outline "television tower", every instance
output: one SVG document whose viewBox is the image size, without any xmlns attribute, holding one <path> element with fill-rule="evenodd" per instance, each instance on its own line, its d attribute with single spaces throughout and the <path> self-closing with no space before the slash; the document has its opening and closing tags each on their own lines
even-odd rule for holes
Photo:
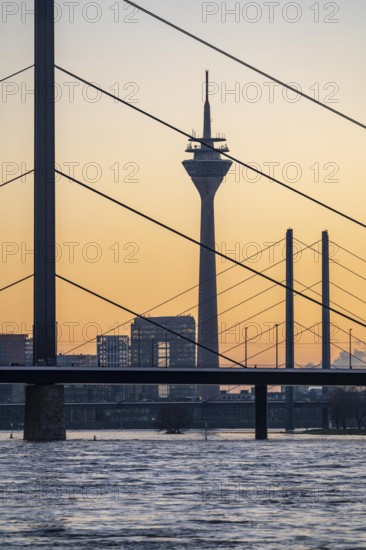
<svg viewBox="0 0 366 550">
<path fill-rule="evenodd" d="M 186 152 L 194 154 L 193 159 L 183 161 L 183 166 L 191 178 L 201 197 L 201 231 L 200 242 L 215 250 L 214 198 L 217 191 L 232 164 L 230 160 L 223 160 L 220 153 L 229 151 L 223 134 L 212 138 L 211 125 L 211 112 L 209 100 L 209 74 L 206 70 L 206 98 L 204 108 L 204 115 L 203 138 L 190 137 Z M 219 358 L 217 354 L 219 350 L 218 338 L 217 297 L 216 272 L 216 259 L 215 254 L 201 247 L 200 252 L 199 287 L 198 336 L 198 343 L 210 349 L 198 347 L 197 364 L 198 368 L 219 368 Z M 202 397 L 211 398 L 217 389 L 207 386 Z M 218 148 L 212 149 L 219 142 L 223 143 Z"/>
</svg>

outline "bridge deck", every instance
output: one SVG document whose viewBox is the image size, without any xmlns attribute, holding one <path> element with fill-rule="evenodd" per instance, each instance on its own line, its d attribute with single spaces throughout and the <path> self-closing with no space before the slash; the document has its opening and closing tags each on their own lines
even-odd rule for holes
<svg viewBox="0 0 366 550">
<path fill-rule="evenodd" d="M 13 383 L 42 384 L 171 384 L 200 384 L 239 385 L 304 385 L 325 386 L 329 385 L 352 386 L 366 386 L 366 369 L 347 370 L 335 369 L 274 369 L 250 368 L 246 369 L 234 368 L 206 369 L 190 368 L 185 369 L 163 368 L 101 368 L 49 367 L 21 367 L 9 366 L 0 368 L 0 384 Z"/>
</svg>

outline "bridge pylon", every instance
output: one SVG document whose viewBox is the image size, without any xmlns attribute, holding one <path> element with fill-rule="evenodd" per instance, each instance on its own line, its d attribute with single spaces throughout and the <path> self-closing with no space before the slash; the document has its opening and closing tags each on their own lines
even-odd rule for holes
<svg viewBox="0 0 366 550">
<path fill-rule="evenodd" d="M 34 317 L 33 340 L 33 364 L 46 367 L 56 365 L 57 352 L 55 268 L 56 253 L 55 222 L 55 135 L 54 20 L 54 0 L 35 0 L 35 63 L 34 168 Z M 64 415 L 64 386 L 46 385 L 31 385 L 26 388 L 25 416 L 24 423 L 24 439 L 30 441 L 49 441 L 66 439 Z"/>
</svg>

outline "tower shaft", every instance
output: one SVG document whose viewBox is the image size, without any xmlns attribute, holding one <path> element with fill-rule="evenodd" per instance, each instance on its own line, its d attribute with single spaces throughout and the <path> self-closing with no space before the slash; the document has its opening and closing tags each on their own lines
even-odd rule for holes
<svg viewBox="0 0 366 550">
<path fill-rule="evenodd" d="M 198 342 L 204 346 L 210 348 L 214 353 L 201 347 L 198 348 L 198 366 L 203 367 L 218 368 L 219 364 L 218 326 L 216 268 L 216 257 L 214 253 L 204 248 L 200 248 L 199 295 L 198 334 Z M 214 197 L 202 198 L 201 205 L 201 235 L 200 242 L 214 250 L 215 248 L 214 200 Z"/>
</svg>

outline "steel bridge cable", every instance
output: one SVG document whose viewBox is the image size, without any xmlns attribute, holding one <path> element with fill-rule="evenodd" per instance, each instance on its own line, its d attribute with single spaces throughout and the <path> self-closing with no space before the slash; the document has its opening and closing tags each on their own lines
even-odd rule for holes
<svg viewBox="0 0 366 550">
<path fill-rule="evenodd" d="M 259 312 L 255 313 L 249 317 L 241 321 L 218 333 L 218 336 L 221 336 L 223 334 L 252 319 L 258 317 L 264 313 L 265 313 L 278 306 L 285 302 L 287 300 L 283 300 L 279 301 L 272 305 L 267 307 Z M 243 343 L 241 343 L 237 345 L 241 345 Z M 235 348 L 231 348 L 229 349 L 233 349 Z M 236 347 L 238 346 L 233 346 Z"/>
<path fill-rule="evenodd" d="M 33 173 L 34 171 L 34 169 L 33 169 L 29 171 L 24 173 L 19 176 L 16 177 L 12 179 L 2 183 L 1 185 L 0 183 L 0 188 L 1 188 L 20 179 L 29 175 Z"/>
<path fill-rule="evenodd" d="M 248 271 L 256 274 L 268 281 L 276 284 L 283 289 L 288 290 L 314 304 L 322 307 L 365 328 L 366 328 L 366 324 L 359 321 L 313 298 L 302 293 L 302 292 L 290 287 L 263 273 L 251 267 L 241 263 L 234 259 L 229 257 L 222 253 L 204 244 L 174 228 L 126 204 L 111 197 L 100 191 L 95 189 L 84 183 L 56 169 L 55 172 L 67 179 L 75 183 L 110 202 L 119 206 L 145 219 L 194 244 L 213 253 L 218 256 L 224 258 Z"/>
<path fill-rule="evenodd" d="M 363 360 L 351 353 L 352 354 L 349 354 L 349 351 L 348 351 L 334 343 L 335 342 L 331 342 L 331 346 L 332 345 L 343 352 L 344 352 L 348 355 L 351 355 L 351 357 L 352 357 L 365 364 L 366 364 L 366 361 Z M 311 330 L 312 329 L 307 329 L 311 332 L 317 336 L 319 336 L 316 332 Z M 298 323 L 301 327 L 305 326 L 300 323 Z"/>
<path fill-rule="evenodd" d="M 228 352 L 229 352 L 243 345 L 246 342 L 240 342 L 240 343 L 233 346 L 227 350 L 225 351 Z M 273 331 L 274 326 L 270 327 L 270 328 L 263 332 L 261 332 L 260 336 L 262 336 L 271 331 Z M 257 338 L 258 338 L 258 334 L 257 336 L 253 336 L 253 337 L 247 340 L 247 344 L 248 343 Z M 278 327 L 282 326 L 283 325 L 287 323 L 284 321 L 280 323 L 278 323 Z M 242 363 L 244 362 L 243 360 Z"/>
<path fill-rule="evenodd" d="M 343 306 L 339 304 L 333 300 L 331 300 L 331 303 L 337 307 L 342 309 L 344 311 L 352 315 L 365 323 L 366 323 L 366 320 L 365 320 L 361 317 L 355 313 L 349 310 Z M 322 294 L 314 290 L 310 291 L 321 297 L 323 295 Z M 297 283 L 305 287 L 305 285 L 295 279 L 294 279 Z M 345 292 L 356 298 L 357 297 L 347 291 L 343 291 Z M 340 287 L 337 286 L 339 285 L 334 285 L 332 282 L 333 286 L 336 286 L 342 290 L 344 290 Z"/>
<path fill-rule="evenodd" d="M 331 346 L 332 345 L 342 351 L 348 354 L 349 356 L 349 352 L 343 348 L 339 346 L 333 342 L 331 342 Z M 363 361 L 356 356 L 352 354 L 351 355 L 351 356 L 361 361 L 362 362 L 366 363 L 365 361 Z M 320 336 L 314 331 L 309 331 L 311 332 L 317 336 Z M 297 323 L 301 326 L 304 326 L 300 323 Z"/>
<path fill-rule="evenodd" d="M 256 274 L 242 280 L 235 284 L 217 293 L 217 297 L 235 288 L 256 277 Z M 284 259 L 277 262 L 262 270 L 262 273 L 279 265 L 283 263 L 286 260 Z M 183 315 L 188 312 L 199 307 L 199 303 L 194 306 L 192 306 L 186 309 L 182 312 L 177 315 Z M 234 265 L 216 275 L 218 276 L 231 269 L 238 266 Z M 243 260 L 242 264 L 246 261 L 258 255 L 258 253 Z M 216 278 L 216 276 L 210 277 L 205 280 L 211 280 L 211 278 Z M 202 303 L 206 303 L 211 300 L 209 298 Z M 272 245 L 266 249 L 263 249 L 263 251 L 267 250 L 267 249 L 272 247 Z M 199 284 L 194 287 L 193 288 L 199 287 Z M 279 241 L 279 243 L 281 242 L 283 241 Z"/>
<path fill-rule="evenodd" d="M 331 260 L 334 264 L 351 273 L 364 281 L 366 281 L 366 277 L 365 277 L 361 275 L 355 271 L 345 266 L 339 262 L 337 262 L 333 260 Z"/>
<path fill-rule="evenodd" d="M 352 334 L 352 338 L 356 341 L 357 341 L 366 346 L 366 342 L 357 337 L 356 335 Z M 341 328 L 340 326 L 336 325 L 335 325 L 340 331 L 349 336 L 349 331 L 347 331 Z M 344 342 L 342 343 L 346 343 L 348 342 Z"/>
<path fill-rule="evenodd" d="M 260 292 L 241 302 L 236 304 L 228 309 L 224 311 L 219 313 L 220 316 L 227 312 L 234 308 L 239 306 L 248 301 L 255 298 L 261 294 L 270 290 L 278 285 L 273 285 Z M 253 275 L 248 278 L 242 280 L 234 285 L 216 294 L 219 296 L 249 281 L 256 277 L 256 275 Z M 182 315 L 200 306 L 197 304 L 189 308 L 178 314 L 178 315 Z M 274 264 L 274 265 L 269 267 L 261 272 L 264 272 L 278 264 Z M 201 303 L 205 303 L 211 300 L 209 299 Z M 207 319 L 210 320 L 212 319 Z"/>
<path fill-rule="evenodd" d="M 1 288 L 0 287 L 0 292 L 7 290 L 25 281 L 34 277 L 34 273 L 12 283 Z"/>
<path fill-rule="evenodd" d="M 274 326 L 270 326 L 266 331 L 262 332 L 261 332 L 260 336 L 262 336 L 269 332 L 274 330 Z M 247 338 L 247 343 L 251 342 L 251 341 L 256 339 L 257 337 L 258 339 L 258 335 L 256 336 L 254 336 L 248 339 Z M 277 323 L 278 328 L 279 327 L 287 323 L 284 321 L 280 323 Z M 233 349 L 232 347 L 231 349 Z"/>
<path fill-rule="evenodd" d="M 277 284 L 275 284 L 270 287 L 264 290 L 259 292 L 251 297 L 238 303 L 224 311 L 220 312 L 218 316 L 222 315 L 251 300 L 255 298 L 277 286 Z M 257 275 L 253 275 L 248 278 L 232 286 L 217 294 L 218 296 L 254 278 Z M 286 261 L 286 258 L 273 264 L 261 271 L 262 274 L 269 270 L 281 264 Z M 319 242 L 319 240 L 311 245 L 304 246 L 306 247 L 296 253 L 299 254 L 303 252 L 311 246 L 313 246 Z M 284 283 L 286 279 L 280 282 Z M 199 306 L 196 304 L 195 308 Z M 311 286 L 307 288 L 312 288 Z M 301 285 L 304 286 L 306 285 Z M 190 310 L 185 310 L 188 311 Z"/>
<path fill-rule="evenodd" d="M 250 297 L 238 303 L 223 311 L 219 312 L 218 317 L 225 314 L 234 309 L 266 293 L 274 288 L 278 286 L 275 284 L 266 289 L 261 291 Z"/>
<path fill-rule="evenodd" d="M 249 357 L 248 356 L 248 361 L 253 358 L 258 356 L 276 347 L 277 345 L 276 343 L 268 347 L 261 351 L 254 354 Z M 304 333 L 311 330 L 312 326 L 313 327 L 317 325 L 311 325 L 311 327 L 304 327 L 304 330 L 303 330 L 298 333 L 297 333 L 296 337 L 299 336 Z M 286 342 L 286 339 L 284 339 L 277 344 L 280 345 Z"/>
<path fill-rule="evenodd" d="M 6 77 L 1 79 L 0 82 L 1 83 L 26 71 L 34 67 L 34 64 L 31 65 L 14 73 Z"/>
<path fill-rule="evenodd" d="M 227 329 L 224 330 L 219 333 L 219 336 L 229 330 L 233 329 L 238 325 L 240 325 L 264 313 L 285 302 L 286 302 L 286 299 L 283 299 L 268 307 L 258 313 L 252 315 L 244 320 L 239 322 L 240 323 L 236 323 Z M 310 286 L 305 288 L 305 290 L 311 289 L 312 287 L 316 286 L 321 283 L 319 281 Z M 300 294 L 304 297 L 306 297 L 306 295 L 304 294 Z M 279 282 L 278 282 L 278 284 L 284 284 Z"/>
<path fill-rule="evenodd" d="M 338 261 L 336 261 L 331 258 L 329 258 L 330 262 L 335 265 L 338 266 L 351 273 L 363 280 L 366 281 L 366 277 L 365 277 L 361 275 L 355 271 L 345 266 Z M 322 256 L 322 252 L 318 251 L 317 250 L 310 247 L 308 248 L 310 248 L 319 255 Z M 301 240 L 296 239 L 300 244 L 305 244 L 300 241 Z"/>
<path fill-rule="evenodd" d="M 251 356 L 248 357 L 248 361 L 253 358 L 266 352 L 276 347 L 277 345 L 276 343 L 272 345 Z M 304 327 L 304 330 L 300 331 L 296 336 L 298 336 L 306 332 L 307 331 L 311 331 L 311 328 L 316 326 L 317 325 L 313 325 L 310 327 Z M 281 345 L 286 342 L 286 339 L 281 340 L 283 341 L 278 342 L 278 345 Z M 285 365 L 285 363 L 284 363 L 280 365 L 279 364 L 279 368 Z M 235 348 L 230 348 L 230 349 L 226 351 L 230 351 Z M 286 323 L 284 321 L 281 325 Z M 271 327 L 271 330 L 273 330 L 273 327 Z M 314 334 L 316 334 L 315 331 Z"/>
<path fill-rule="evenodd" d="M 230 327 L 224 331 L 220 332 L 219 335 L 220 335 L 225 332 L 234 328 L 239 324 L 240 325 L 272 309 L 286 302 L 286 298 L 276 303 L 262 311 L 253 315 L 246 319 Z M 229 352 L 235 349 L 244 344 L 244 342 L 241 342 L 237 344 L 225 351 Z M 311 289 L 314 286 L 316 286 L 321 283 L 319 282 L 305 288 L 305 290 Z M 286 321 L 282 322 L 277 325 L 280 326 L 287 323 L 286 322 Z M 248 343 L 252 340 L 256 338 L 258 336 L 254 336 L 256 337 L 253 337 L 247 341 Z M 265 332 L 268 332 L 274 328 L 272 327 Z M 271 349 L 275 346 L 271 346 L 271 347 L 266 349 Z M 262 333 L 260 334 L 264 334 L 266 333 Z"/>
<path fill-rule="evenodd" d="M 195 345 L 197 347 L 204 349 L 221 358 L 227 360 L 231 363 L 243 368 L 242 364 L 220 353 L 215 351 L 210 348 L 191 339 L 157 322 L 152 320 L 152 318 L 146 317 L 134 311 L 87 288 L 64 277 L 60 275 L 56 274 L 57 278 L 80 290 L 82 290 L 87 293 L 107 303 L 125 311 L 136 317 L 140 318 L 149 323 L 155 326 L 164 330 L 169 333 Z"/>
<path fill-rule="evenodd" d="M 253 275 L 225 289 L 216 295 L 219 296 L 227 292 L 256 277 L 256 275 Z M 285 258 L 269 266 L 261 271 L 262 274 L 269 270 L 281 264 L 287 260 Z M 188 308 L 178 315 L 182 315 L 193 309 L 197 308 L 200 304 L 196 304 L 195 306 Z M 303 252 L 308 248 L 318 243 L 320 241 L 317 241 L 311 245 L 305 245 L 305 248 L 297 252 L 299 254 Z M 249 298 L 249 299 L 239 303 L 231 308 L 229 309 L 233 309 L 238 306 L 253 298 Z M 266 249 L 263 249 L 262 252 L 273 246 L 281 243 L 284 239 L 283 239 L 277 243 L 275 243 Z M 244 262 L 253 257 L 257 255 L 256 254 L 242 261 Z M 226 311 L 219 314 L 220 316 L 230 310 L 226 310 Z M 260 293 L 252 297 L 254 298 L 261 294 Z M 210 300 L 207 300 L 202 303 L 205 303 Z M 231 269 L 236 266 L 232 266 L 232 267 L 228 269 Z M 270 290 L 271 287 L 266 290 Z M 212 278 L 206 279 L 208 280 Z"/>
<path fill-rule="evenodd" d="M 343 247 L 337 243 L 333 242 L 335 241 L 329 241 L 340 249 L 346 252 L 352 256 L 360 260 L 365 263 L 366 263 L 366 259 L 365 259 L 358 255 Z"/>
<path fill-rule="evenodd" d="M 213 146 L 204 141 L 204 139 L 195 138 L 186 132 L 129 102 L 120 98 L 98 86 L 67 70 L 59 66 L 55 65 L 57 69 L 94 89 L 140 113 L 149 118 L 189 139 L 194 139 L 195 142 L 200 143 L 207 148 L 217 152 L 218 150 L 221 155 L 258 174 L 273 182 L 314 203 L 366 229 L 366 224 L 309 195 L 299 190 L 294 188 L 280 180 L 265 173 L 227 153 L 217 149 Z"/>
<path fill-rule="evenodd" d="M 143 313 L 145 315 L 174 300 L 199 287 L 199 283 L 170 298 L 156 305 Z M 131 318 L 131 319 L 112 328 L 107 331 L 102 333 L 100 336 L 106 335 L 110 333 L 133 321 L 135 319 Z M 67 355 L 73 351 L 95 341 L 97 337 L 94 337 L 64 353 L 64 355 Z M 281 239 L 280 241 L 276 242 L 265 248 L 260 251 L 262 253 L 271 248 L 279 244 L 286 239 Z M 237 267 L 235 264 L 217 274 L 217 277 L 230 270 Z M 257 253 L 253 255 L 245 258 L 243 262 L 252 259 L 260 253 Z M 182 315 L 194 308 L 198 307 L 197 305 L 190 308 L 179 314 Z M 248 280 L 249 280 L 256 276 L 254 275 L 237 284 L 238 285 Z M 209 280 L 216 277 L 210 277 L 206 280 Z M 219 295 L 226 291 L 225 290 L 217 294 Z M 282 263 L 283 259 L 282 261 L 270 267 L 273 267 L 279 263 Z M 234 287 L 230 287 L 228 290 L 232 289 Z"/>
<path fill-rule="evenodd" d="M 366 125 L 355 119 L 337 110 L 309 95 L 295 88 L 281 80 L 267 73 L 222 49 L 215 45 L 205 40 L 160 16 L 152 12 L 129 0 L 123 0 L 128 4 L 136 8 L 142 12 L 159 21 L 179 32 L 217 52 L 230 59 L 269 79 L 283 87 L 295 93 L 316 104 L 364 129 L 366 129 Z"/>
</svg>

